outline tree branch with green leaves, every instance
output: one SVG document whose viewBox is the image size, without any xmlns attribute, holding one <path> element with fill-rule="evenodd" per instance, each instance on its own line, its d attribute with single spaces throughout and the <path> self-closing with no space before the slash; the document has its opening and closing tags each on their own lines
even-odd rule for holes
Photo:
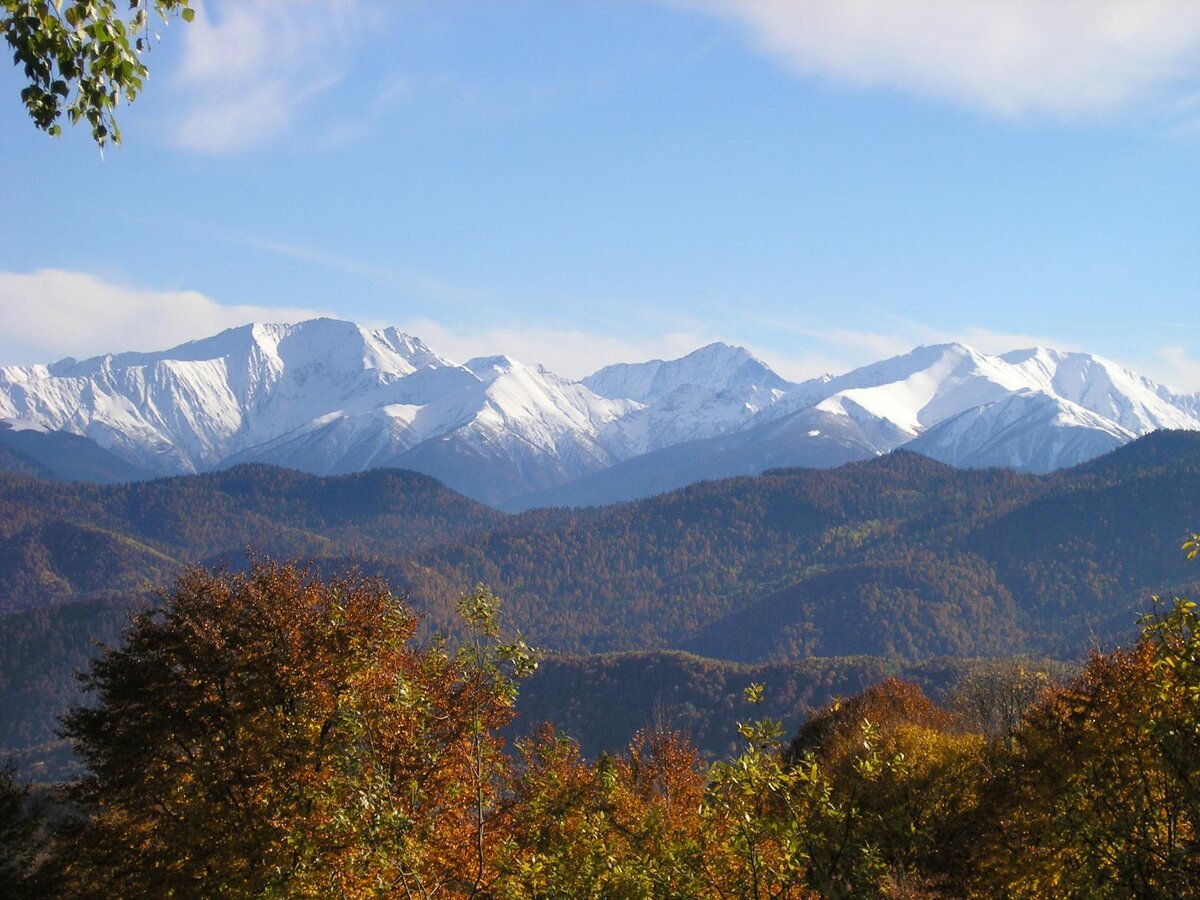
<svg viewBox="0 0 1200 900">
<path fill-rule="evenodd" d="M 188 0 L 130 0 L 124 12 L 115 0 L 0 0 L 0 32 L 13 52 L 14 65 L 21 69 L 27 82 L 20 96 L 36 127 L 52 135 L 59 136 L 64 115 L 72 125 L 84 120 L 90 126 L 92 138 L 101 149 L 110 144 L 120 144 L 121 136 L 115 113 L 121 100 L 134 101 L 150 74 L 143 58 L 159 35 L 152 28 L 157 20 L 165 24 L 177 16 L 187 23 L 196 15 Z"/>
</svg>

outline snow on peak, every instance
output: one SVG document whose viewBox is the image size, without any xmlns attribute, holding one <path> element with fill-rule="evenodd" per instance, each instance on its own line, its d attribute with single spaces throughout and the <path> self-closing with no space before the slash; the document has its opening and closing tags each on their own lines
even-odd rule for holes
<svg viewBox="0 0 1200 900">
<path fill-rule="evenodd" d="M 617 455 L 627 458 L 686 441 L 718 436 L 740 429 L 794 387 L 743 348 L 717 342 L 671 361 L 653 360 L 644 363 L 610 365 L 583 379 L 582 384 L 602 397 L 630 400 L 638 406 L 607 431 L 606 436 Z"/>
<path fill-rule="evenodd" d="M 217 465 L 233 454 L 329 415 L 367 393 L 383 389 L 423 368 L 453 366 L 416 339 L 392 329 L 373 331 L 344 320 L 316 319 L 292 324 L 255 322 L 162 351 L 110 354 L 82 361 L 64 360 L 52 366 L 6 371 L 0 378 L 0 418 L 88 436 L 152 471 L 194 471 Z M 22 392 L 8 391 L 6 382 L 20 378 Z"/>
<path fill-rule="evenodd" d="M 520 363 L 503 354 L 494 356 L 476 357 L 469 360 L 462 366 L 475 374 L 482 382 L 489 383 L 501 376 L 509 373 L 518 368 L 523 368 Z"/>
<path fill-rule="evenodd" d="M 940 423 L 906 445 L 910 449 L 951 465 L 962 467 L 1003 466 L 1025 471 L 1042 473 L 1077 464 L 1120 446 L 1136 436 L 1115 423 L 1062 397 L 1031 389 L 1024 389 L 1001 399 L 963 412 Z"/>
<path fill-rule="evenodd" d="M 1040 389 L 1073 402 L 1116 423 L 1136 435 L 1162 428 L 1183 429 L 1200 429 L 1200 422 L 1185 398 L 1105 358 L 1087 353 L 1031 348 L 1004 354 L 1000 358 L 1020 371 Z"/>
<path fill-rule="evenodd" d="M 290 323 L 255 323 L 154 353 L 119 353 L 37 366 L 0 368 L 0 424 L 83 434 L 143 468 L 161 472 L 193 472 L 237 461 L 266 460 L 318 472 L 350 471 L 377 465 L 401 465 L 425 471 L 478 498 L 497 503 L 529 490 L 552 487 L 656 450 L 736 435 L 736 467 L 831 457 L 804 452 L 805 445 L 840 441 L 845 454 L 909 446 L 958 465 L 1001 464 L 1040 471 L 1080 461 L 1156 428 L 1200 429 L 1197 397 L 1178 395 L 1100 356 L 1032 347 L 993 357 L 956 342 L 927 346 L 844 373 L 792 385 L 743 348 L 715 342 L 677 359 L 606 366 L 579 383 L 504 356 L 482 356 L 457 365 L 397 328 L 370 329 L 337 318 Z"/>
<path fill-rule="evenodd" d="M 827 381 L 806 383 L 762 415 L 773 419 L 807 408 L 861 422 L 868 418 L 886 420 L 912 439 L 924 435 L 913 447 L 945 461 L 985 460 L 990 464 L 1011 464 L 1040 471 L 1078 461 L 1075 456 L 1118 444 L 1157 428 L 1200 429 L 1193 398 L 1181 397 L 1099 356 L 1038 348 L 1020 350 L 998 356 L 983 354 L 960 343 L 921 346 L 906 354 L 873 363 Z M 1037 410 L 1037 428 L 1018 438 L 1018 429 L 1000 427 L 1019 413 L 1028 420 Z M 1069 432 L 1075 436 L 1066 444 L 1057 445 L 1046 435 Z M 940 427 L 951 420 L 957 423 L 952 429 Z"/>
<path fill-rule="evenodd" d="M 919 347 L 908 353 L 859 368 L 840 376 L 808 382 L 786 399 L 774 415 L 793 412 L 811 405 L 824 412 L 855 417 L 867 415 L 886 420 L 906 434 L 915 436 L 942 419 L 977 405 L 994 400 L 1025 385 L 1021 380 L 993 360 L 962 344 L 953 343 Z"/>
<path fill-rule="evenodd" d="M 642 363 L 613 365 L 605 367 L 582 380 L 584 384 L 601 396 L 632 399 L 643 403 L 655 401 L 682 387 L 697 387 L 713 393 L 736 389 L 755 388 L 784 390 L 792 385 L 743 348 L 718 342 L 698 349 L 678 359 L 667 361 L 657 359 Z"/>
</svg>

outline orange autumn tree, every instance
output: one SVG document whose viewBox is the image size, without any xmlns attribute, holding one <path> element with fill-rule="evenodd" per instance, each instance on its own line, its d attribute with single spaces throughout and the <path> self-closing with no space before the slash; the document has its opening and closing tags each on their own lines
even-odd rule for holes
<svg viewBox="0 0 1200 900">
<path fill-rule="evenodd" d="M 1015 733 L 1010 757 L 985 789 L 985 833 L 977 848 L 975 888 L 982 894 L 1037 898 L 1062 896 L 1171 898 L 1200 895 L 1200 615 L 1195 602 L 1179 597 L 1166 604 L 1155 596 L 1153 610 L 1141 619 L 1142 637 L 1132 649 L 1093 654 L 1080 676 L 1033 707 Z M 1200 540 L 1195 535 L 1183 545 L 1190 559 L 1196 555 Z"/>
<path fill-rule="evenodd" d="M 413 644 L 418 618 L 379 580 L 346 573 L 326 581 L 294 565 L 259 560 L 245 574 L 187 569 L 160 607 L 136 616 L 121 649 L 105 651 L 84 679 L 96 703 L 71 711 L 62 729 L 89 770 L 75 794 L 88 812 L 66 856 L 68 882 L 77 894 L 120 896 L 345 896 L 471 894 L 486 889 L 505 814 L 498 797 L 508 767 L 495 732 L 513 717 L 514 679 L 530 671 L 533 661 L 522 643 L 501 644 L 495 626 L 496 599 L 483 587 L 464 597 L 461 606 L 472 635 L 455 654 L 440 642 L 421 649 Z"/>
<path fill-rule="evenodd" d="M 975 888 L 983 895 L 1022 897 L 1192 897 L 1200 886 L 1200 871 L 1196 867 L 1196 827 L 1187 807 L 1186 782 L 1165 762 L 1162 745 L 1151 727 L 1159 705 L 1153 649 L 1144 642 L 1132 650 L 1094 655 L 1080 677 L 1036 706 L 1016 734 L 1012 756 L 985 790 L 984 811 L 988 820 L 975 856 Z"/>
</svg>

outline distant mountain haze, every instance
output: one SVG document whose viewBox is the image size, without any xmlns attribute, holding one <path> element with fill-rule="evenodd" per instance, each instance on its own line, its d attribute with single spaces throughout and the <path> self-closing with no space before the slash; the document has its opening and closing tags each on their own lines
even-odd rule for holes
<svg viewBox="0 0 1200 900">
<path fill-rule="evenodd" d="M 750 474 L 781 466 L 832 467 L 904 447 L 959 467 L 1003 466 L 1038 474 L 1077 464 L 1157 429 L 1200 430 L 1200 401 L 1195 394 L 1178 394 L 1099 356 L 1034 348 L 991 357 L 959 344 L 928 346 L 836 376 L 790 383 L 742 348 L 715 343 L 675 360 L 610 365 L 577 382 L 499 355 L 455 363 L 395 328 L 371 330 L 343 320 L 317 319 L 293 324 L 251 324 L 157 353 L 120 353 L 37 366 L 0 367 L 0 441 L 27 470 L 68 480 L 112 481 L 209 471 L 245 462 L 272 463 L 324 476 L 397 466 L 432 475 L 466 496 L 502 508 L 600 504 L 649 496 L 700 480 Z M 86 437 L 95 447 L 21 437 L 25 432 Z"/>
</svg>

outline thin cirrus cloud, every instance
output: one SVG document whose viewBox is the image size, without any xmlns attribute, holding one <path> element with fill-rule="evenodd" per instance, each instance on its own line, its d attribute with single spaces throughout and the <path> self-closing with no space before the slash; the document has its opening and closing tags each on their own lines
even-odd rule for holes
<svg viewBox="0 0 1200 900">
<path fill-rule="evenodd" d="M 1157 348 L 1157 354 L 1150 355 L 1133 367 L 1136 371 L 1172 388 L 1200 392 L 1200 359 L 1195 358 L 1188 349 L 1180 345 L 1167 345 Z"/>
<path fill-rule="evenodd" d="M 212 0 L 198 5 L 195 21 L 183 31 L 183 58 L 172 80 L 180 111 L 173 124 L 173 140 L 178 148 L 198 153 L 227 154 L 252 149 L 289 130 L 301 115 L 305 105 L 347 78 L 356 47 L 376 17 L 375 5 L 363 0 Z"/>
<path fill-rule="evenodd" d="M 1143 103 L 1171 103 L 1194 92 L 1200 68 L 1200 5 L 1191 0 L 859 0 L 663 0 L 668 4 L 730 17 L 743 23 L 760 47 L 800 73 L 865 87 L 890 88 L 937 98 L 1001 116 L 1042 115 L 1069 118 L 1100 115 Z"/>
</svg>

